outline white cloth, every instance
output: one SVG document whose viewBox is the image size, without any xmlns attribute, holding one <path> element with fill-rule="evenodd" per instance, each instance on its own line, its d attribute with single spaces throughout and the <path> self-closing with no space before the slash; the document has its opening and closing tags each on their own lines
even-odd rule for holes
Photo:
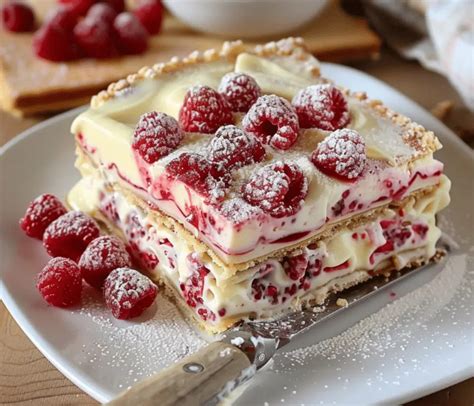
<svg viewBox="0 0 474 406">
<path fill-rule="evenodd" d="M 438 57 L 439 65 L 433 65 L 430 69 L 440 70 L 446 75 L 459 92 L 470 109 L 474 111 L 474 0 L 433 0 L 426 3 L 426 20 L 430 36 Z M 425 52 L 423 56 L 427 56 Z"/>
</svg>

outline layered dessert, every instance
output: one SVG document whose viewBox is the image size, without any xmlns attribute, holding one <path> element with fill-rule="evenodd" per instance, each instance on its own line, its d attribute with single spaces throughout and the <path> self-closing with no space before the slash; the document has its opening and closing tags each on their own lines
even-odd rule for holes
<svg viewBox="0 0 474 406">
<path fill-rule="evenodd" d="M 443 173 L 443 164 L 432 157 L 441 146 L 434 134 L 362 93 L 351 93 L 321 76 L 318 61 L 306 51 L 302 40 L 292 38 L 249 49 L 240 42 L 226 43 L 220 51 L 212 50 L 144 68 L 93 97 L 90 108 L 76 118 L 72 126 L 77 148 L 77 167 L 83 177 L 68 195 L 69 206 L 93 216 L 124 241 L 138 265 L 156 281 L 163 284 L 182 309 L 210 332 L 221 332 L 240 320 L 276 317 L 282 313 L 324 301 L 329 293 L 340 291 L 377 275 L 422 265 L 437 257 L 436 243 L 440 235 L 434 216 L 449 203 L 449 181 Z"/>
</svg>

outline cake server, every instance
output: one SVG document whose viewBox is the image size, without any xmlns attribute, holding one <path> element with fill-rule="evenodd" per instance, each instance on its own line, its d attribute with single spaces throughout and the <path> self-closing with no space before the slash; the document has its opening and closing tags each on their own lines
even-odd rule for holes
<svg viewBox="0 0 474 406">
<path fill-rule="evenodd" d="M 337 295 L 332 295 L 324 305 L 318 308 L 297 311 L 271 321 L 242 322 L 239 326 L 226 331 L 220 340 L 212 343 L 202 349 L 130 388 L 108 404 L 116 406 L 126 405 L 195 406 L 202 405 L 209 406 L 216 405 L 227 397 L 233 390 L 253 377 L 257 371 L 267 364 L 278 350 L 286 345 L 294 338 L 309 331 L 321 322 L 335 316 L 362 301 L 387 288 L 400 280 L 408 277 L 413 273 L 434 265 L 429 264 L 424 266 L 407 270 L 400 273 L 393 273 L 389 277 L 379 276 L 347 290 L 340 294 L 346 301 L 343 306 L 337 304 Z M 449 244 L 443 241 L 441 253 L 449 251 Z"/>
</svg>

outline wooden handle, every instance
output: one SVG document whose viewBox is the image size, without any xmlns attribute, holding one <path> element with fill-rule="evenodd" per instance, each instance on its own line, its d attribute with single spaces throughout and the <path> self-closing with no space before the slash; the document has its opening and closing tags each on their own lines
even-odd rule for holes
<svg viewBox="0 0 474 406">
<path fill-rule="evenodd" d="M 224 390 L 229 382 L 238 381 L 235 385 L 226 387 L 232 388 L 238 385 L 244 371 L 252 365 L 245 353 L 234 346 L 223 342 L 214 342 L 198 352 L 187 357 L 180 362 L 175 364 L 155 375 L 137 384 L 121 394 L 108 404 L 115 406 L 123 406 L 128 405 L 132 406 L 153 405 L 167 406 L 176 405 L 184 406 L 191 405 L 202 405 L 208 402 Z"/>
</svg>

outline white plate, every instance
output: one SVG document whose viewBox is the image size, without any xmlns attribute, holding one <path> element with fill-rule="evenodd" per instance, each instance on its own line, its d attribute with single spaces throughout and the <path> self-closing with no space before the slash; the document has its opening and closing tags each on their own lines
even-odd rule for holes
<svg viewBox="0 0 474 406">
<path fill-rule="evenodd" d="M 445 147 L 437 156 L 446 163 L 446 172 L 453 181 L 452 204 L 439 216 L 443 227 L 459 244 L 458 250 L 450 256 L 448 265 L 433 267 L 400 283 L 390 292 L 384 291 L 293 342 L 264 370 L 260 372 L 236 403 L 240 405 L 259 404 L 372 403 L 401 403 L 424 395 L 472 376 L 474 370 L 473 351 L 472 288 L 474 284 L 472 199 L 474 167 L 473 154 L 451 131 L 416 104 L 383 83 L 365 74 L 343 66 L 323 64 L 323 74 L 355 90 L 366 90 L 371 97 L 382 99 L 388 106 L 411 117 L 437 133 Z M 53 118 L 27 131 L 2 148 L 0 160 L 0 249 L 2 285 L 1 295 L 9 311 L 30 339 L 55 366 L 77 385 L 99 401 L 108 401 L 126 387 L 199 346 L 201 342 L 179 318 L 172 306 L 163 299 L 152 309 L 137 322 L 118 322 L 107 316 L 99 299 L 88 293 L 83 309 L 64 310 L 47 307 L 34 288 L 34 277 L 48 259 L 40 243 L 25 237 L 20 231 L 17 222 L 31 198 L 47 191 L 63 197 L 79 175 L 73 167 L 74 155 L 73 137 L 69 135 L 69 126 L 79 109 Z M 341 336 L 316 344 L 345 331 Z M 347 329 L 364 318 L 357 326 Z M 400 297 L 420 286 L 418 290 Z"/>
</svg>

